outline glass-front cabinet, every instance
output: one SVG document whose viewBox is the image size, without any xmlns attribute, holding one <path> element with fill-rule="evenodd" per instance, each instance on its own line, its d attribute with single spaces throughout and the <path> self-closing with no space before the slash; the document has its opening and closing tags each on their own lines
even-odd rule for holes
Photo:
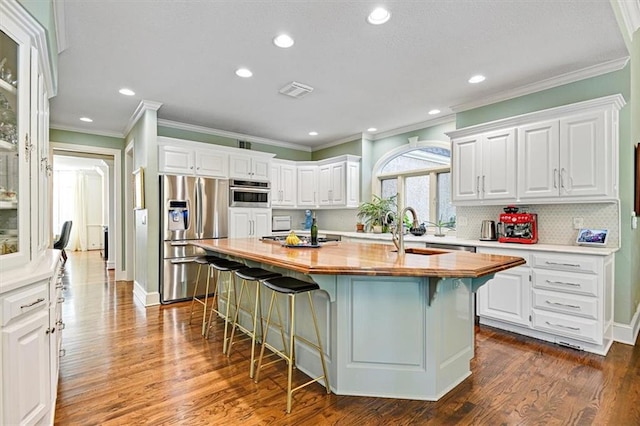
<svg viewBox="0 0 640 426">
<path fill-rule="evenodd" d="M 31 57 L 31 40 L 29 34 L 10 20 L 2 19 L 0 23 L 0 267 L 10 267 L 28 263 L 31 258 L 31 239 L 30 178 L 33 147 L 31 140 L 31 67 L 36 59 Z"/>
</svg>

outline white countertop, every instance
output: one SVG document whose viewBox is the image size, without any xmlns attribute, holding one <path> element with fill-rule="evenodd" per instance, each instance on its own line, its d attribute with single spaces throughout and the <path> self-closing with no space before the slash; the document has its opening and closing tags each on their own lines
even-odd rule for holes
<svg viewBox="0 0 640 426">
<path fill-rule="evenodd" d="M 547 251 L 550 252 L 584 254 L 606 256 L 616 252 L 619 248 L 613 247 L 598 248 L 574 245 L 531 244 L 504 243 L 500 243 L 496 241 L 487 241 L 464 239 L 453 236 L 438 237 L 431 235 L 415 236 L 411 234 L 407 234 L 403 237 L 405 242 L 417 243 L 434 243 L 456 245 L 461 246 L 486 247 L 515 250 Z M 343 237 L 363 239 L 371 240 L 375 242 L 391 242 L 391 233 L 384 233 L 380 234 L 343 231 L 319 230 L 319 236 L 330 235 L 339 235 Z M 293 230 L 298 235 L 308 235 L 310 230 Z M 277 235 L 288 234 L 290 231 L 273 232 Z"/>
<path fill-rule="evenodd" d="M 54 274 L 56 265 L 60 258 L 60 250 L 49 249 L 44 251 L 42 255 L 31 263 L 8 271 L 3 271 L 0 277 L 0 294 L 2 294 L 29 284 L 44 280 L 49 280 Z"/>
</svg>

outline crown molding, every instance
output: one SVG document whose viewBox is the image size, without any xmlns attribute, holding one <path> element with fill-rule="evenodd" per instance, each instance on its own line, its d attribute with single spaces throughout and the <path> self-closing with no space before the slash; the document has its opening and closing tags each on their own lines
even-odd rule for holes
<svg viewBox="0 0 640 426">
<path fill-rule="evenodd" d="M 311 148 L 310 147 L 287 142 L 278 141 L 270 139 L 244 134 L 194 125 L 162 119 L 158 119 L 158 126 L 166 127 L 174 129 L 225 137 L 250 142 L 293 149 L 302 151 L 311 152 Z"/>
<path fill-rule="evenodd" d="M 131 131 L 137 122 L 142 116 L 146 111 L 156 111 L 163 105 L 161 102 L 142 100 L 137 107 L 129 121 L 123 132 L 124 135 L 128 135 Z"/>
<path fill-rule="evenodd" d="M 456 105 L 450 107 L 455 113 L 460 112 L 488 105 L 534 93 L 544 90 L 556 87 L 619 70 L 625 67 L 629 60 L 628 55 L 627 57 L 616 59 L 568 73 L 510 90 L 502 92 L 483 98 L 469 102 Z"/>
<path fill-rule="evenodd" d="M 365 133 L 360 133 L 347 136 L 337 140 L 320 145 L 315 146 L 312 148 L 312 152 L 333 147 L 333 146 L 337 146 L 347 142 L 349 142 L 360 139 L 361 140 L 365 135 Z"/>
<path fill-rule="evenodd" d="M 86 129 L 69 126 L 58 125 L 54 123 L 51 123 L 50 128 L 52 130 L 66 131 L 85 134 L 90 135 L 95 135 L 100 136 L 111 137 L 120 139 L 124 139 L 124 134 L 112 132 L 96 130 Z"/>
<path fill-rule="evenodd" d="M 66 35 L 66 22 L 65 5 L 63 0 L 53 0 L 53 11 L 55 26 L 55 30 L 58 48 L 58 54 L 62 52 L 68 48 L 68 43 Z"/>
<path fill-rule="evenodd" d="M 450 114 L 448 115 L 416 123 L 376 134 L 370 136 L 372 137 L 368 139 L 373 141 L 397 135 L 427 128 L 442 124 L 455 123 L 455 114 Z"/>
<path fill-rule="evenodd" d="M 633 40 L 633 36 L 636 31 L 640 28 L 640 0 L 617 0 L 617 2 L 623 21 L 625 28 L 628 34 L 629 40 Z"/>
</svg>

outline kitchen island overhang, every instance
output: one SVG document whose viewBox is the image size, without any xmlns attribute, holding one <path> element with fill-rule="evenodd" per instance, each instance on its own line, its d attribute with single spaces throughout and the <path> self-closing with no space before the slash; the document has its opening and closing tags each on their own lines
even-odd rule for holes
<svg viewBox="0 0 640 426">
<path fill-rule="evenodd" d="M 471 374 L 469 365 L 474 351 L 474 316 L 473 293 L 497 272 L 524 264 L 522 258 L 442 250 L 410 249 L 413 253 L 398 254 L 392 245 L 341 242 L 317 248 L 291 248 L 252 239 L 222 239 L 199 241 L 196 245 L 220 256 L 243 260 L 251 266 L 258 266 L 291 276 L 316 282 L 323 289 L 314 295 L 332 389 L 335 394 L 429 400 L 437 400 Z M 321 371 L 319 357 L 302 342 L 296 342 L 296 366 L 312 377 Z M 310 338 L 313 325 L 307 312 L 298 308 L 296 318 L 297 332 Z"/>
</svg>

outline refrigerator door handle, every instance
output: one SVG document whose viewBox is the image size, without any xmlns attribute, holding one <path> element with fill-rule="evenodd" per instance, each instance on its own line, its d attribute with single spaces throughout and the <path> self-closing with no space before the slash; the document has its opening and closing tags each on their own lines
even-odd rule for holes
<svg viewBox="0 0 640 426">
<path fill-rule="evenodd" d="M 195 230 L 197 238 L 201 239 L 203 231 L 202 230 L 202 182 L 200 178 L 196 178 L 195 190 L 195 194 L 194 199 L 195 197 L 196 213 L 196 230 Z"/>
<path fill-rule="evenodd" d="M 170 263 L 174 264 L 178 264 L 193 263 L 198 258 L 194 257 L 191 257 L 187 258 L 182 258 L 172 259 L 171 258 Z"/>
</svg>

